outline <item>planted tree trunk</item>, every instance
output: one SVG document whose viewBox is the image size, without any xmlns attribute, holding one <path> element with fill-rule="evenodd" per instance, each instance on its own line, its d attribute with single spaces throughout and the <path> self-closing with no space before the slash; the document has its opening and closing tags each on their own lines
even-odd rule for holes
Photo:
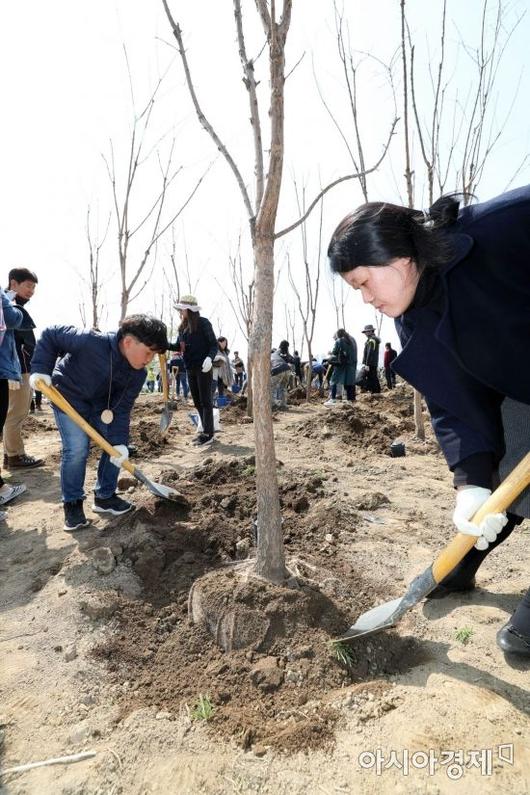
<svg viewBox="0 0 530 795">
<path fill-rule="evenodd" d="M 258 536 L 256 566 L 256 573 L 275 583 L 283 582 L 287 576 L 285 561 L 273 432 L 271 396 L 270 362 L 274 273 L 274 241 L 272 232 L 264 236 L 256 236 L 254 247 L 256 285 L 254 315 L 250 340 L 250 357 L 252 364 L 252 382 L 254 409 L 254 424 L 257 494 L 257 528 Z"/>
</svg>

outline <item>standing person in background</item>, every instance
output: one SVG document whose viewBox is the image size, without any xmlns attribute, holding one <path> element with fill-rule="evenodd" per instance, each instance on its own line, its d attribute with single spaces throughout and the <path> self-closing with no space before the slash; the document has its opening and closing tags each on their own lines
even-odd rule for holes
<svg viewBox="0 0 530 795">
<path fill-rule="evenodd" d="M 345 389 L 348 401 L 355 401 L 356 397 L 355 392 L 355 388 L 357 364 L 357 349 L 355 341 L 344 329 L 339 329 L 335 335 L 335 344 L 327 361 L 334 366 L 329 381 L 331 388 L 331 394 L 329 400 L 323 404 L 328 407 L 336 405 L 337 389 L 340 384 Z"/>
<path fill-rule="evenodd" d="M 6 293 L 0 288 L 1 307 L 0 314 L 0 434 L 2 433 L 8 411 L 9 401 L 9 382 L 18 382 L 21 377 L 20 363 L 17 354 L 13 329 L 21 327 L 26 321 L 31 327 L 31 320 L 23 308 L 14 306 Z M 13 499 L 26 491 L 26 486 L 22 484 L 14 486 L 6 484 L 0 474 L 0 506 L 5 505 Z M 0 519 L 5 519 L 6 515 L 5 511 L 0 511 Z"/>
<path fill-rule="evenodd" d="M 217 388 L 218 396 L 223 396 L 226 389 L 230 388 L 234 381 L 234 377 L 229 357 L 229 350 L 227 346 L 227 339 L 221 335 L 217 340 L 218 344 L 218 350 L 213 360 L 213 394 Z"/>
<path fill-rule="evenodd" d="M 442 596 L 455 591 L 469 591 L 475 588 L 475 574 L 491 550 L 507 539 L 523 517 L 530 518 L 530 486 L 509 507 L 507 513 L 488 514 L 478 526 L 470 521 L 497 485 L 530 451 L 530 369 L 527 362 L 530 332 L 530 186 L 524 186 L 480 204 L 470 204 L 461 208 L 458 197 L 448 195 L 437 200 L 427 212 L 388 203 L 367 203 L 343 219 L 333 235 L 328 251 L 332 270 L 339 273 L 352 288 L 360 290 L 364 301 L 394 320 L 403 349 L 393 364 L 394 370 L 425 396 L 433 427 L 453 477 L 456 498 L 452 521 L 458 531 L 476 538 L 476 543 L 431 595 Z M 530 658 L 530 588 L 507 623 L 497 632 L 497 643 L 503 652 Z"/>
<path fill-rule="evenodd" d="M 185 400 L 188 397 L 189 389 L 183 357 L 181 353 L 175 353 L 169 362 L 170 373 L 171 373 L 174 379 L 174 389 L 176 396 L 179 396 L 181 390 Z"/>
<path fill-rule="evenodd" d="M 23 469 L 43 466 L 45 460 L 26 454 L 22 434 L 22 426 L 29 413 L 32 400 L 32 390 L 29 385 L 31 360 L 36 343 L 34 331 L 35 325 L 25 308 L 26 315 L 23 328 L 15 329 L 14 334 L 16 348 L 21 370 L 21 379 L 19 383 L 19 388 L 11 389 L 9 395 L 9 407 L 3 433 L 4 453 L 3 465 L 6 469 Z M 25 307 L 33 295 L 38 281 L 36 274 L 26 268 L 14 268 L 9 273 L 8 279 L 9 283 L 8 295 L 12 295 L 16 306 Z"/>
<path fill-rule="evenodd" d="M 235 383 L 241 390 L 243 386 L 245 375 L 245 366 L 243 361 L 240 357 L 238 351 L 234 351 L 234 357 L 232 361 L 232 366 L 234 370 L 235 374 Z"/>
<path fill-rule="evenodd" d="M 175 305 L 181 317 L 181 323 L 178 329 L 178 336 L 175 343 L 169 345 L 169 349 L 181 352 L 184 360 L 190 389 L 194 405 L 200 417 L 203 430 L 196 438 L 193 443 L 200 447 L 205 447 L 213 443 L 214 435 L 212 387 L 213 377 L 212 371 L 213 361 L 218 351 L 218 343 L 209 320 L 200 315 L 200 307 L 195 297 L 191 295 L 183 295 Z"/>
<path fill-rule="evenodd" d="M 299 354 L 297 350 L 295 350 L 293 355 L 293 359 L 294 371 L 296 376 L 301 384 L 303 384 L 303 376 L 301 366 L 301 359 Z"/>
<path fill-rule="evenodd" d="M 379 352 L 380 340 L 376 335 L 374 326 L 370 324 L 365 326 L 362 332 L 367 337 L 363 352 L 363 368 L 365 372 L 365 383 L 366 387 L 372 394 L 381 392 L 381 387 L 378 375 Z"/>
<path fill-rule="evenodd" d="M 155 375 L 154 368 L 151 364 L 147 369 L 146 381 L 145 382 L 149 393 L 153 393 L 155 384 Z"/>
<path fill-rule="evenodd" d="M 391 342 L 385 343 L 384 360 L 384 369 L 387 386 L 389 389 L 393 389 L 396 384 L 396 376 L 391 366 L 391 364 L 397 356 L 397 352 L 391 347 Z"/>
<path fill-rule="evenodd" d="M 278 349 L 274 349 L 271 353 L 271 378 L 272 406 L 279 409 L 287 410 L 287 389 L 293 370 L 292 371 L 293 358 L 289 353 L 289 344 L 287 340 L 282 340 Z"/>
</svg>

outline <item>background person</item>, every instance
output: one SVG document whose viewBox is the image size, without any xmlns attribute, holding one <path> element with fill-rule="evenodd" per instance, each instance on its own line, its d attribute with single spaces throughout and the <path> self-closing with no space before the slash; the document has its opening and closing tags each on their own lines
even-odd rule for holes
<svg viewBox="0 0 530 795">
<path fill-rule="evenodd" d="M 14 295 L 14 302 L 16 306 L 25 307 L 25 315 L 24 328 L 18 328 L 14 330 L 14 338 L 21 371 L 21 376 L 18 389 L 11 389 L 9 395 L 9 406 L 3 433 L 4 453 L 3 467 L 10 469 L 20 469 L 41 467 L 45 460 L 26 454 L 22 432 L 22 427 L 29 414 L 32 400 L 32 390 L 29 385 L 31 360 L 36 343 L 34 331 L 35 325 L 27 310 L 27 304 L 33 295 L 38 281 L 36 274 L 26 268 L 12 268 L 9 273 L 8 279 L 9 285 L 8 290 L 10 295 Z"/>
<path fill-rule="evenodd" d="M 333 365 L 333 369 L 329 381 L 331 389 L 330 398 L 323 404 L 326 406 L 332 406 L 336 404 L 337 391 L 338 385 L 344 388 L 348 402 L 356 399 L 355 388 L 357 364 L 357 349 L 356 344 L 352 337 L 343 329 L 339 329 L 336 333 L 334 346 L 328 359 L 328 363 Z"/>
<path fill-rule="evenodd" d="M 366 335 L 366 340 L 363 352 L 363 358 L 362 363 L 365 374 L 364 384 L 366 389 L 373 394 L 382 392 L 378 374 L 379 350 L 380 340 L 376 335 L 374 325 L 368 324 L 363 328 L 362 333 Z"/>
<path fill-rule="evenodd" d="M 337 227 L 328 249 L 332 271 L 339 272 L 350 286 L 361 291 L 364 301 L 395 320 L 403 349 L 393 364 L 394 370 L 425 396 L 437 437 L 454 478 L 456 501 L 453 520 L 459 532 L 477 536 L 477 544 L 436 590 L 439 594 L 475 588 L 475 573 L 489 552 L 509 536 L 515 525 L 530 515 L 530 487 L 510 507 L 510 513 L 487 516 L 478 529 L 470 520 L 498 483 L 530 450 L 530 369 L 526 365 L 530 332 L 530 186 L 512 191 L 482 204 L 460 207 L 454 196 L 437 200 L 427 213 L 391 204 L 367 203 L 348 216 Z M 508 623 L 497 632 L 497 643 L 504 652 L 530 657 L 530 588 Z"/>
<path fill-rule="evenodd" d="M 218 343 L 209 320 L 200 315 L 200 308 L 196 298 L 191 295 L 185 295 L 174 305 L 181 317 L 181 321 L 176 342 L 169 345 L 169 349 L 180 351 L 183 357 L 193 402 L 201 420 L 203 431 L 199 433 L 193 443 L 201 447 L 209 446 L 214 440 L 214 431 L 212 386 L 213 378 L 212 371 L 213 361 L 218 350 Z"/>
<path fill-rule="evenodd" d="M 389 389 L 393 389 L 396 384 L 396 376 L 391 366 L 392 363 L 397 356 L 397 352 L 391 347 L 391 342 L 385 343 L 384 360 L 384 369 L 386 382 Z"/>
<path fill-rule="evenodd" d="M 213 388 L 214 394 L 216 389 L 219 396 L 225 395 L 225 390 L 230 388 L 234 381 L 234 376 L 229 357 L 229 350 L 227 346 L 227 339 L 221 335 L 217 340 L 218 344 L 218 349 L 213 360 Z"/>
<path fill-rule="evenodd" d="M 31 320 L 26 320 L 26 312 L 20 307 L 14 306 L 6 293 L 0 288 L 1 307 L 0 314 L 0 434 L 2 433 L 8 411 L 9 401 L 9 381 L 18 382 L 21 377 L 20 363 L 17 353 L 13 329 L 20 328 L 26 321 L 30 326 Z M 5 505 L 13 499 L 26 491 L 26 486 L 22 484 L 12 486 L 4 482 L 0 473 L 0 506 Z M 0 519 L 4 519 L 6 515 L 4 511 L 0 511 Z"/>
</svg>

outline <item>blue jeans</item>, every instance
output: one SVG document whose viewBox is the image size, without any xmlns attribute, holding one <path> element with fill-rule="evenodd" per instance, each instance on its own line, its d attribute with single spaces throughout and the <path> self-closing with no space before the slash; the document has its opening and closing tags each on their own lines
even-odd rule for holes
<svg viewBox="0 0 530 795">
<path fill-rule="evenodd" d="M 65 503 L 85 498 L 84 485 L 90 440 L 86 433 L 82 430 L 65 414 L 57 408 L 53 407 L 56 422 L 62 442 L 62 452 L 60 472 L 62 496 Z M 106 453 L 102 453 L 99 461 L 96 484 L 94 492 L 97 497 L 105 499 L 110 497 L 115 493 L 119 472 L 119 468 L 110 463 L 110 458 Z M 91 417 L 90 424 L 104 436 L 107 426 Z"/>
</svg>

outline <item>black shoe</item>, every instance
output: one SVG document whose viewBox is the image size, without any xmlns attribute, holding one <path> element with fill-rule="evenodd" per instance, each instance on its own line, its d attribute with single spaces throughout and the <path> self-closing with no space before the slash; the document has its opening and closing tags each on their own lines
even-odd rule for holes
<svg viewBox="0 0 530 795">
<path fill-rule="evenodd" d="M 530 658 L 530 637 L 522 634 L 509 622 L 497 632 L 496 639 L 497 644 L 502 651 L 507 654 L 514 654 Z"/>
<path fill-rule="evenodd" d="M 43 466 L 45 462 L 44 459 L 39 459 L 24 453 L 25 454 L 14 456 L 8 456 L 4 455 L 4 461 L 3 459 L 4 468 L 11 469 L 21 469 L 34 468 Z"/>
<path fill-rule="evenodd" d="M 65 519 L 64 529 L 70 532 L 77 529 L 88 526 L 90 523 L 85 516 L 83 508 L 83 499 L 63 503 Z"/>
<path fill-rule="evenodd" d="M 93 511 L 97 513 L 109 513 L 113 515 L 121 515 L 128 512 L 134 508 L 133 504 L 127 501 L 122 499 L 115 494 L 108 498 L 94 497 L 94 503 L 92 507 Z"/>
<path fill-rule="evenodd" d="M 214 436 L 208 436 L 205 434 L 200 434 L 198 437 L 196 442 L 193 442 L 196 447 L 202 448 L 206 447 L 210 445 L 214 442 Z"/>
</svg>

